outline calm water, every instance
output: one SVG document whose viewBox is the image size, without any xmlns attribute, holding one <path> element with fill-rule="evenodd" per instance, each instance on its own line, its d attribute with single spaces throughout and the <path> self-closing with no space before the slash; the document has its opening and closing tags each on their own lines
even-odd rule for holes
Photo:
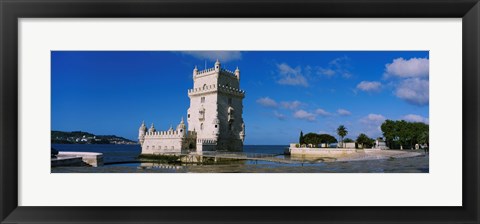
<svg viewBox="0 0 480 224">
<path fill-rule="evenodd" d="M 290 164 L 260 161 L 239 161 L 223 165 L 179 165 L 175 166 L 166 164 L 141 163 L 135 158 L 140 154 L 141 150 L 140 145 L 98 145 L 76 144 L 53 144 L 54 148 L 60 151 L 69 151 L 100 152 L 104 154 L 104 161 L 106 165 L 102 167 L 58 167 L 52 168 L 52 172 L 57 173 L 67 172 L 84 173 L 88 172 L 103 173 L 126 173 L 139 172 L 146 173 L 150 172 L 159 173 L 183 173 L 187 172 L 208 173 L 212 172 L 215 173 L 225 172 L 234 173 L 373 173 L 429 173 L 429 157 L 427 156 L 389 160 L 356 161 L 346 162 L 314 163 L 300 163 Z M 252 153 L 282 154 L 287 146 L 267 146 L 246 145 L 243 152 Z"/>
</svg>

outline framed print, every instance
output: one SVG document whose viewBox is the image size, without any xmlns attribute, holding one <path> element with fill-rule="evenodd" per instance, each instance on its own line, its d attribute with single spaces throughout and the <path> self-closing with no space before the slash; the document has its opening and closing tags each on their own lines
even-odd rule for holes
<svg viewBox="0 0 480 224">
<path fill-rule="evenodd" d="M 205 1 L 40 1 L 2 1 L 1 146 L 1 223 L 90 222 L 140 223 L 191 222 L 294 223 L 301 222 L 336 223 L 385 222 L 389 223 L 428 222 L 478 223 L 478 104 L 479 6 L 478 1 L 322 1 L 269 1 L 263 2 Z"/>
</svg>

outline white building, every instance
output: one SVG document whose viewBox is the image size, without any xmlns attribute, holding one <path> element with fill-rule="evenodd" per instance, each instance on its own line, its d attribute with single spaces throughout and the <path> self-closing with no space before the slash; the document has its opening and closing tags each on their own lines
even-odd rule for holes
<svg viewBox="0 0 480 224">
<path fill-rule="evenodd" d="M 234 72 L 221 68 L 221 63 L 217 60 L 214 67 L 200 71 L 196 67 L 193 71 L 193 88 L 188 90 L 188 95 L 190 99 L 190 107 L 187 111 L 188 130 L 184 123 L 183 118 L 175 130 L 171 127 L 166 131 L 156 131 L 153 124 L 148 131 L 143 122 L 139 130 L 139 142 L 142 147 L 142 154 L 173 153 L 188 153 L 194 151 L 198 153 L 205 151 L 242 151 L 245 137 L 245 127 L 242 116 L 243 112 L 243 100 L 246 92 L 240 89 L 240 70 L 237 68 Z"/>
<path fill-rule="evenodd" d="M 376 149 L 389 149 L 389 148 L 386 144 L 386 142 L 382 139 L 384 138 L 377 138 L 376 140 L 373 148 Z"/>
</svg>

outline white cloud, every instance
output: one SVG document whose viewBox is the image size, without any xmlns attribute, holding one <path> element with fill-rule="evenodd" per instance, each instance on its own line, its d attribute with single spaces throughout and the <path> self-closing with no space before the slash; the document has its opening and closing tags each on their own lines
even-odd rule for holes
<svg viewBox="0 0 480 224">
<path fill-rule="evenodd" d="M 408 79 L 402 81 L 395 91 L 395 95 L 400 98 L 412 104 L 421 106 L 429 104 L 429 81 L 427 80 L 416 78 L 412 78 Z"/>
<path fill-rule="evenodd" d="M 357 85 L 357 89 L 367 92 L 378 92 L 381 88 L 381 84 L 380 82 L 372 81 L 373 82 L 367 81 L 362 81 Z"/>
<path fill-rule="evenodd" d="M 346 56 L 341 57 L 337 58 L 336 58 L 329 63 L 334 69 L 336 73 L 341 75 L 341 76 L 345 78 L 349 78 L 351 77 L 351 73 L 348 68 L 350 67 L 349 62 L 350 59 Z"/>
<path fill-rule="evenodd" d="M 379 124 L 383 123 L 386 119 L 383 115 L 379 114 L 369 114 L 361 119 L 360 118 L 360 122 L 364 124 Z"/>
<path fill-rule="evenodd" d="M 294 113 L 294 117 L 298 119 L 302 119 L 310 121 L 314 121 L 316 117 L 315 118 L 315 114 L 307 112 L 308 111 L 301 110 L 299 110 Z"/>
<path fill-rule="evenodd" d="M 240 60 L 242 57 L 242 53 L 239 51 L 184 51 L 181 53 L 188 55 L 189 55 L 201 60 L 205 60 L 206 59 L 212 61 L 220 60 L 220 62 L 227 62 L 236 60 Z"/>
<path fill-rule="evenodd" d="M 411 58 L 407 60 L 403 58 L 398 58 L 393 60 L 393 62 L 385 65 L 385 76 L 394 76 L 402 78 L 423 77 L 428 77 L 429 73 L 429 59 L 425 58 Z"/>
<path fill-rule="evenodd" d="M 286 118 L 286 116 L 285 115 L 280 113 L 277 111 L 273 111 L 275 117 L 280 120 L 285 120 Z"/>
<path fill-rule="evenodd" d="M 256 102 L 261 105 L 267 107 L 277 107 L 277 102 L 274 100 L 268 97 L 264 97 L 262 98 L 258 98 Z"/>
<path fill-rule="evenodd" d="M 285 63 L 281 63 L 283 64 L 277 64 L 277 68 L 279 75 L 280 73 L 280 79 L 276 82 L 283 85 L 301 86 L 308 87 L 308 83 L 305 77 L 302 75 L 300 67 L 293 68 L 287 64 Z"/>
<path fill-rule="evenodd" d="M 346 116 L 351 115 L 351 112 L 347 110 L 343 109 L 339 109 L 338 108 L 337 113 L 342 116 Z"/>
<path fill-rule="evenodd" d="M 293 110 L 298 108 L 298 107 L 302 105 L 303 104 L 299 101 L 295 100 L 296 101 L 284 101 L 279 104 L 284 108 Z"/>
<path fill-rule="evenodd" d="M 319 67 L 317 71 L 317 74 L 322 75 L 329 76 L 329 77 L 334 75 L 337 73 L 333 70 L 328 68 L 327 69 L 320 67 Z"/>
<path fill-rule="evenodd" d="M 421 116 L 420 115 L 412 114 L 408 114 L 402 117 L 402 119 L 406 121 L 415 122 L 421 122 L 427 124 L 429 123 L 429 119 Z"/>
<path fill-rule="evenodd" d="M 314 112 L 317 114 L 321 116 L 329 116 L 330 114 L 330 113 L 320 108 L 319 108 Z"/>
<path fill-rule="evenodd" d="M 387 118 L 380 114 L 368 114 L 368 115 L 364 117 L 359 120 L 362 125 L 361 126 L 361 131 L 359 132 L 362 132 L 369 136 L 370 138 L 374 138 L 378 137 L 382 135 L 381 129 L 381 125 L 386 119 Z"/>
<path fill-rule="evenodd" d="M 351 73 L 349 70 L 350 65 L 348 63 L 350 59 L 348 57 L 344 56 L 336 58 L 329 62 L 328 67 L 324 68 L 325 67 L 317 67 L 317 74 L 326 76 L 331 77 L 337 74 L 343 76 L 341 77 L 347 78 L 351 77 Z"/>
</svg>

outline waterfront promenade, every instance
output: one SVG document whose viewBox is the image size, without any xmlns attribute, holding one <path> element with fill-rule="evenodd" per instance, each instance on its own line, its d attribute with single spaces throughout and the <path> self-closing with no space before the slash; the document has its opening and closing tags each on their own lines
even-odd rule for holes
<svg viewBox="0 0 480 224">
<path fill-rule="evenodd" d="M 222 159 L 245 160 L 274 162 L 281 163 L 291 163 L 314 162 L 334 162 L 353 161 L 376 160 L 390 159 L 414 157 L 423 155 L 422 152 L 409 150 L 387 150 L 365 149 L 354 150 L 345 154 L 337 151 L 347 151 L 343 149 L 333 149 L 334 153 L 328 154 L 328 153 L 319 155 L 303 154 L 292 154 L 290 157 L 282 156 L 282 154 L 247 153 L 241 152 L 203 152 L 201 156 L 205 158 L 212 158 L 216 161 Z M 200 156 L 196 154 L 191 154 L 191 156 Z M 328 151 L 330 149 L 324 149 L 324 151 Z"/>
</svg>

